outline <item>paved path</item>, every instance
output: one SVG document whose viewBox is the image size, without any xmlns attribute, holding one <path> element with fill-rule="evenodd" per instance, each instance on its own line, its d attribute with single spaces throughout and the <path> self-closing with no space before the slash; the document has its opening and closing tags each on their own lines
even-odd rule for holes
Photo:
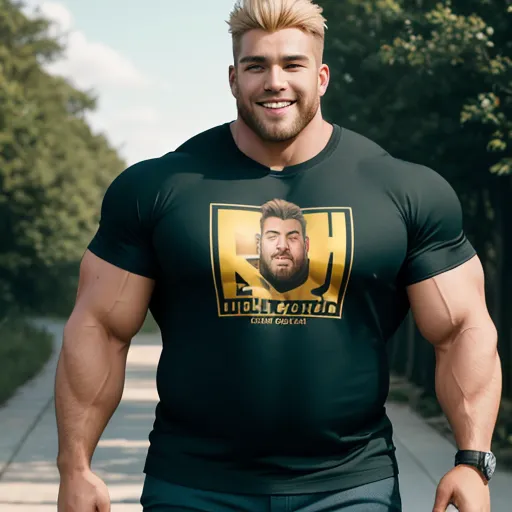
<svg viewBox="0 0 512 512">
<path fill-rule="evenodd" d="M 42 373 L 18 392 L 0 412 L 0 512 L 55 512 L 58 487 L 58 475 L 55 465 L 57 445 L 53 398 L 53 381 L 62 332 L 62 325 L 55 323 L 49 325 L 56 338 L 56 348 L 53 356 Z M 152 426 L 156 401 L 155 378 L 156 363 L 160 353 L 159 336 L 140 334 L 135 338 L 129 353 L 125 389 L 121 403 L 104 433 L 94 456 L 93 469 L 107 482 L 112 500 L 112 512 L 140 512 L 139 498 L 143 480 L 142 470 L 148 444 L 147 437 Z M 388 412 L 394 424 L 404 512 L 431 512 L 437 482 L 452 465 L 454 449 L 450 443 L 404 406 L 389 403 Z M 511 512 L 512 473 L 498 471 L 491 484 L 492 512 Z"/>
</svg>

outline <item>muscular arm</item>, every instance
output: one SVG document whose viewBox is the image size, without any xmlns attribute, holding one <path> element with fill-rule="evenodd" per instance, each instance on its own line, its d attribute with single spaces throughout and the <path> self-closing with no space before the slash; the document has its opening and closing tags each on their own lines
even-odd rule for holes
<svg viewBox="0 0 512 512">
<path fill-rule="evenodd" d="M 452 270 L 409 287 L 408 292 L 412 311 L 417 325 L 422 335 L 434 345 L 436 357 L 436 391 L 440 404 L 452 427 L 458 448 L 465 450 L 489 451 L 500 402 L 501 390 L 501 367 L 497 349 L 497 332 L 487 310 L 485 299 L 483 271 L 479 260 L 476 256 L 464 264 Z"/>
<path fill-rule="evenodd" d="M 76 304 L 64 330 L 63 344 L 56 372 L 55 397 L 59 448 L 57 463 L 60 472 L 82 471 L 89 468 L 93 453 L 101 435 L 119 403 L 123 393 L 126 360 L 130 342 L 142 325 L 146 316 L 154 281 L 120 269 L 104 261 L 87 251 L 82 261 Z"/>
</svg>

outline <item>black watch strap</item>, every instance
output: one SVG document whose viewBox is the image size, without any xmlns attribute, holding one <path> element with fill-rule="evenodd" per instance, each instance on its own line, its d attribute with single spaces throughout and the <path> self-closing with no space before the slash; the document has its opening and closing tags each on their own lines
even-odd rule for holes
<svg viewBox="0 0 512 512">
<path fill-rule="evenodd" d="M 467 464 L 479 466 L 483 467 L 485 460 L 485 452 L 476 451 L 470 450 L 459 450 L 456 455 L 455 460 L 455 465 L 462 464 Z"/>
<path fill-rule="evenodd" d="M 495 460 L 494 455 L 490 452 L 486 452 L 470 450 L 460 450 L 456 453 L 455 460 L 455 466 L 462 464 L 474 467 L 480 471 L 485 478 L 489 481 L 494 473 L 495 465 Z"/>
</svg>

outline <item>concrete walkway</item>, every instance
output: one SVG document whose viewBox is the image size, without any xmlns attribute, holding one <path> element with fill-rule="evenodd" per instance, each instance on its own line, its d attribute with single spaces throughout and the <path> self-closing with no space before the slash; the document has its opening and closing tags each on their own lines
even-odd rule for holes
<svg viewBox="0 0 512 512">
<path fill-rule="evenodd" d="M 55 512 L 58 489 L 58 475 L 55 465 L 57 441 L 53 399 L 53 387 L 56 363 L 62 335 L 62 325 L 57 323 L 45 324 L 55 334 L 56 346 L 53 356 L 41 374 L 21 389 L 0 411 L 0 512 Z M 155 386 L 155 370 L 161 347 L 159 336 L 139 334 L 134 341 L 129 353 L 125 389 L 122 401 L 100 441 L 93 460 L 93 469 L 107 482 L 112 500 L 112 512 L 140 512 L 139 498 L 143 481 L 142 471 L 148 443 L 147 439 L 152 426 L 157 398 Z M 394 425 L 404 512 L 431 512 L 437 483 L 444 473 L 452 467 L 454 450 L 451 444 L 404 406 L 389 404 L 388 411 Z M 511 512 L 512 474 L 498 470 L 491 484 L 492 512 Z"/>
</svg>

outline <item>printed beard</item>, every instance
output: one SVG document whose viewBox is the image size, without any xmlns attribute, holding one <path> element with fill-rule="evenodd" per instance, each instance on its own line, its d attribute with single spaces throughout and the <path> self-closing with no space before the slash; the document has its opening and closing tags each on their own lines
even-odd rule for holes
<svg viewBox="0 0 512 512">
<path fill-rule="evenodd" d="M 288 279 L 281 279 L 274 277 L 266 263 L 260 262 L 260 273 L 271 286 L 279 293 L 284 293 L 299 287 L 306 282 L 309 276 L 309 258 L 298 272 Z"/>
</svg>

